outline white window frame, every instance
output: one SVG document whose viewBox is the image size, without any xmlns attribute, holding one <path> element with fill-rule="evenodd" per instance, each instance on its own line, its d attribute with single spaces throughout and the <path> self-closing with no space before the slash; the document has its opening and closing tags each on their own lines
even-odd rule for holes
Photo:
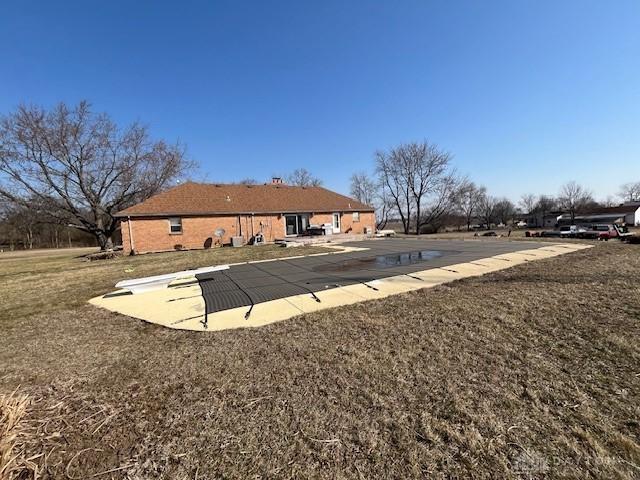
<svg viewBox="0 0 640 480">
<path fill-rule="evenodd" d="M 352 222 L 355 223 L 359 223 L 360 221 L 360 212 L 353 212 L 352 215 Z"/>
<path fill-rule="evenodd" d="M 180 235 L 183 233 L 182 218 L 180 217 L 170 217 L 168 218 L 169 226 L 169 233 L 173 235 Z M 174 231 L 173 228 L 177 226 L 179 226 L 180 230 L 178 231 Z"/>
</svg>

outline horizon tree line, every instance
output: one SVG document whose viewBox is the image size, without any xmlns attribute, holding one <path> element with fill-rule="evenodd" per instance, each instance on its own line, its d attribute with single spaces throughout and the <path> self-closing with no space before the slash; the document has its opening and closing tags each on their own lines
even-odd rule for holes
<svg viewBox="0 0 640 480">
<path fill-rule="evenodd" d="M 573 224 L 577 215 L 589 209 L 602 205 L 594 200 L 593 193 L 573 180 L 562 185 L 557 196 L 523 194 L 517 205 L 508 198 L 492 196 L 483 185 L 478 185 L 465 176 L 459 174 L 452 165 L 452 155 L 426 140 L 399 145 L 386 151 L 377 151 L 374 156 L 375 160 L 373 175 L 360 171 L 351 176 L 350 194 L 355 198 L 376 208 L 378 229 L 393 220 L 401 224 L 404 233 L 422 233 L 438 231 L 446 223 L 450 226 L 471 228 L 474 223 L 479 223 L 487 228 L 500 224 L 506 225 L 517 217 L 521 218 L 534 216 L 537 224 L 537 216 L 541 217 L 543 226 L 545 217 L 557 210 L 569 214 Z M 622 201 L 640 201 L 640 182 L 622 184 L 619 195 Z M 615 202 L 610 197 L 604 206 L 614 206 Z"/>
<path fill-rule="evenodd" d="M 185 144 L 151 138 L 148 127 L 138 122 L 125 126 L 118 125 L 107 113 L 95 112 L 86 100 L 75 105 L 59 104 L 49 109 L 38 106 L 21 105 L 14 111 L 0 117 L 0 234 L 28 248 L 38 244 L 61 245 L 60 236 L 66 233 L 67 241 L 72 238 L 69 228 L 95 239 L 102 250 L 111 248 L 118 223 L 115 213 L 170 187 L 193 171 L 198 165 L 187 157 Z M 373 173 L 357 172 L 351 176 L 351 196 L 374 207 L 377 214 L 377 228 L 384 228 L 391 219 L 399 220 L 405 233 L 414 232 L 418 234 L 437 231 L 447 224 L 470 229 L 473 221 L 481 220 L 485 225 L 508 222 L 519 212 L 518 207 L 508 199 L 491 196 L 485 187 L 475 183 L 454 168 L 452 154 L 429 141 L 402 143 L 392 149 L 375 151 Z M 523 195 L 518 205 L 528 213 L 540 213 L 543 217 L 557 207 L 564 210 L 573 218 L 587 207 L 595 205 L 592 193 L 574 181 L 562 186 L 557 197 Z M 299 168 L 284 177 L 289 185 L 320 186 L 323 181 L 304 168 Z M 640 181 L 622 184 L 619 195 L 623 201 L 640 201 Z M 255 179 L 247 178 L 240 183 L 258 183 Z"/>
</svg>

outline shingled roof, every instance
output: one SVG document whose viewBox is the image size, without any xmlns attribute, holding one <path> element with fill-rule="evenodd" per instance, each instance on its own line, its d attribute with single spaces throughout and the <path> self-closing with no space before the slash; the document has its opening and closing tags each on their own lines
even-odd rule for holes
<svg viewBox="0 0 640 480">
<path fill-rule="evenodd" d="M 635 213 L 640 207 L 640 203 L 636 205 L 634 201 L 633 203 L 625 204 L 613 207 L 605 207 L 591 209 L 586 213 L 590 214 L 626 214 Z"/>
<path fill-rule="evenodd" d="M 117 213 L 116 217 L 139 216 L 223 215 L 236 214 L 276 214 L 285 213 L 373 211 L 373 208 L 353 199 L 320 187 L 299 187 L 280 184 L 250 185 L 226 184 L 207 184 L 188 182 L 151 197 L 147 200 Z"/>
</svg>

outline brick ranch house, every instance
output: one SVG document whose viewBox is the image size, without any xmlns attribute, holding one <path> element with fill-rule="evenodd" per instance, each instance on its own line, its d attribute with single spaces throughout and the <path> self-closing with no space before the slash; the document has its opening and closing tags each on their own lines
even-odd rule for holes
<svg viewBox="0 0 640 480">
<path fill-rule="evenodd" d="M 134 252 L 139 253 L 166 251 L 177 249 L 196 249 L 207 248 L 218 243 L 226 244 L 231 243 L 231 237 L 239 236 L 247 243 L 258 233 L 263 233 L 266 242 L 297 236 L 305 232 L 309 225 L 331 224 L 333 233 L 372 233 L 375 226 L 374 208 L 353 199 L 320 187 L 299 187 L 284 185 L 274 178 L 274 183 L 261 185 L 185 183 L 156 195 L 141 203 L 116 213 L 120 220 L 124 253 Z"/>
</svg>

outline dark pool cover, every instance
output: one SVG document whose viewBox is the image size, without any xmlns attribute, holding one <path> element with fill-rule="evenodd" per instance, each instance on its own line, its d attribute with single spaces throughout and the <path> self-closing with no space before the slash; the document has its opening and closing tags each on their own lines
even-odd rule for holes
<svg viewBox="0 0 640 480">
<path fill-rule="evenodd" d="M 225 270 L 196 275 L 205 301 L 207 314 L 243 306 L 249 307 L 246 316 L 250 316 L 253 305 L 263 302 L 303 294 L 307 294 L 320 301 L 313 293 L 327 289 L 360 283 L 375 289 L 369 282 L 378 279 L 399 275 L 411 276 L 413 272 L 476 260 L 498 254 L 532 248 L 528 242 L 515 242 L 441 241 L 410 239 L 387 239 L 353 243 L 348 245 L 367 248 L 367 250 L 238 265 Z"/>
</svg>

